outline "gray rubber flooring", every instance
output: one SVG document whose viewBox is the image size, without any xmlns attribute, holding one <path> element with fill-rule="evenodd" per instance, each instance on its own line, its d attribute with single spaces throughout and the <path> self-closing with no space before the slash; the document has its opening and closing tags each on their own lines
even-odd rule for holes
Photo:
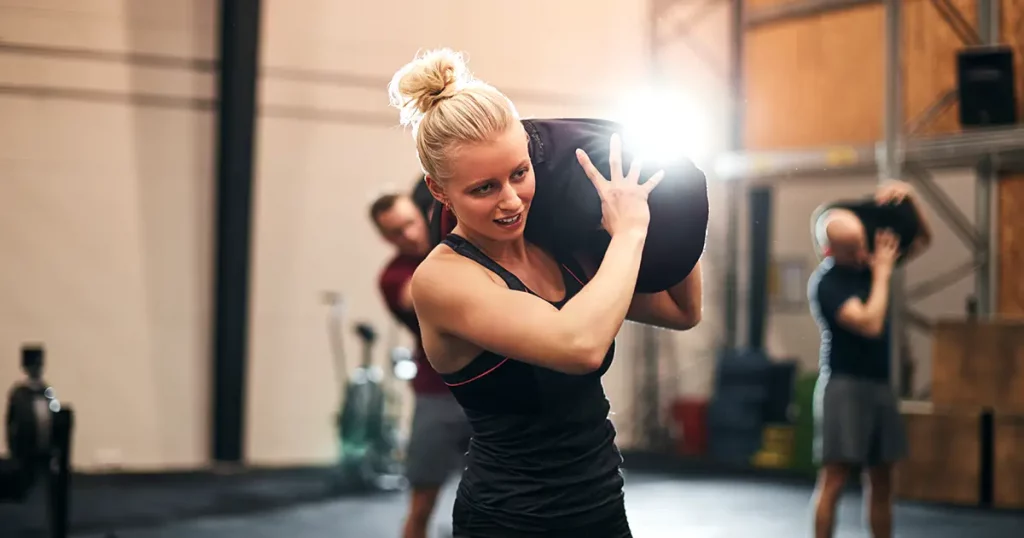
<svg viewBox="0 0 1024 538">
<path fill-rule="evenodd" d="M 799 538 L 811 536 L 809 504 L 810 484 L 786 484 L 760 479 L 697 477 L 675 478 L 646 473 L 627 473 L 626 501 L 633 534 L 638 538 L 774 538 Z M 116 530 L 117 538 L 294 538 L 334 537 L 371 538 L 399 538 L 403 520 L 406 497 L 396 494 L 316 502 L 277 510 L 237 516 L 200 518 L 149 528 Z M 1024 514 L 957 508 L 902 504 L 897 508 L 895 537 L 906 538 L 1018 538 L 1024 535 Z M 851 492 L 842 501 L 836 538 L 868 537 L 862 522 L 862 505 L 859 493 Z M 446 537 L 450 532 L 450 512 L 455 492 L 453 483 L 443 493 L 431 538 Z M 75 534 L 75 538 L 110 538 L 108 533 Z"/>
</svg>

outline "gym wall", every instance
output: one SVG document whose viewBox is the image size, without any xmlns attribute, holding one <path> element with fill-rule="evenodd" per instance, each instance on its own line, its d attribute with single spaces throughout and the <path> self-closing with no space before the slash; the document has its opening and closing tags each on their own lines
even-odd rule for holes
<svg viewBox="0 0 1024 538">
<path fill-rule="evenodd" d="M 98 0 L 0 0 L 0 226 L 0 351 L 0 387 L 19 379 L 17 350 L 23 342 L 42 341 L 47 347 L 47 379 L 78 412 L 73 463 L 81 471 L 187 469 L 208 466 L 212 311 L 217 5 L 211 1 L 109 3 Z M 397 126 L 397 114 L 387 106 L 385 88 L 390 75 L 420 49 L 444 45 L 470 52 L 473 71 L 509 93 L 525 116 L 607 115 L 623 93 L 646 81 L 646 3 L 602 1 L 485 3 L 462 0 L 365 6 L 358 17 L 335 1 L 264 1 L 257 141 L 248 408 L 246 453 L 250 463 L 265 465 L 320 463 L 334 459 L 336 443 L 332 420 L 340 399 L 327 340 L 327 311 L 320 293 L 335 289 L 346 296 L 350 321 L 369 320 L 380 328 L 379 361 L 395 338 L 408 341 L 386 314 L 375 289 L 376 275 L 389 254 L 365 218 L 368 200 L 387 188 L 410 189 L 418 170 L 410 135 Z M 661 333 L 663 360 L 686 371 L 668 382 L 691 394 L 703 392 L 718 334 L 721 266 L 725 218 L 720 186 L 711 181 L 712 213 L 721 216 L 711 227 L 705 266 L 705 321 L 700 329 L 682 336 Z M 704 57 L 685 45 L 665 53 L 666 73 L 688 88 L 723 128 L 711 134 L 713 149 L 724 144 L 726 51 L 725 9 L 692 30 Z M 616 364 L 604 383 L 618 418 L 629 420 L 636 349 L 627 323 Z M 622 446 L 630 445 L 630 427 L 623 425 Z M 355 361 L 357 342 L 348 338 L 348 353 Z"/>
<path fill-rule="evenodd" d="M 281 465 L 327 462 L 335 458 L 337 442 L 332 420 L 340 398 L 326 332 L 327 310 L 320 297 L 325 290 L 341 291 L 347 301 L 348 319 L 374 322 L 382 334 L 376 359 L 383 363 L 393 325 L 376 290 L 376 276 L 390 254 L 367 219 L 367 206 L 373 197 L 387 188 L 410 189 L 419 171 L 411 135 L 399 127 L 397 112 L 387 107 L 386 85 L 394 72 L 422 49 L 445 46 L 468 52 L 474 74 L 507 92 L 525 116 L 604 114 L 617 103 L 613 97 L 635 86 L 645 72 L 645 3 L 604 0 L 485 2 L 466 0 L 365 4 L 357 17 L 350 5 L 326 0 L 281 0 L 265 4 L 258 140 L 246 454 L 252 464 Z M 624 352 L 606 386 L 614 406 L 621 404 L 619 375 L 630 363 Z M 352 362 L 359 356 L 358 343 L 346 326 L 347 352 Z"/>
<path fill-rule="evenodd" d="M 880 140 L 883 135 L 884 83 L 884 6 L 878 2 L 789 21 L 775 22 L 747 31 L 745 49 L 748 105 L 745 126 L 748 147 L 759 149 L 803 148 L 834 144 L 866 144 Z M 909 121 L 927 109 L 956 83 L 956 53 L 963 45 L 929 0 L 907 0 L 903 5 L 902 45 L 903 99 L 904 116 Z M 955 104 L 922 133 L 936 134 L 960 131 Z M 976 0 L 952 0 L 970 24 L 976 23 Z M 749 0 L 748 8 L 783 3 L 787 0 Z M 1004 35 L 1011 35 L 1014 31 L 1004 23 Z"/>
<path fill-rule="evenodd" d="M 165 2 L 113 2 L 97 0 L 1 0 L 0 9 L 0 257 L 0 386 L 5 390 L 20 375 L 18 351 L 24 341 L 44 342 L 47 352 L 47 379 L 77 412 L 73 464 L 86 470 L 115 465 L 135 469 L 193 468 L 207 462 L 211 286 L 215 76 L 209 61 L 216 57 L 216 2 L 200 0 Z"/>
<path fill-rule="evenodd" d="M 1002 315 L 1014 318 L 1024 316 L 1024 243 L 1024 213 L 1020 209 L 1024 204 L 1024 174 L 1019 171 L 1001 174 L 996 196 L 998 200 L 999 209 L 997 220 L 997 238 L 1000 257 L 998 266 L 996 311 Z M 1002 17 L 1003 41 L 1014 48 L 1017 89 L 1018 118 L 1024 118 L 1024 0 L 1003 0 Z"/>
</svg>

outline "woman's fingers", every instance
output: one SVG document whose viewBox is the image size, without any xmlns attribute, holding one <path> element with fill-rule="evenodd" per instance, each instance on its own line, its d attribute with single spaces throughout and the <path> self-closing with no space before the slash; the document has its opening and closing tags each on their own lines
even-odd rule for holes
<svg viewBox="0 0 1024 538">
<path fill-rule="evenodd" d="M 628 173 L 625 179 L 628 183 L 637 184 L 639 183 L 640 174 L 643 166 L 643 161 L 639 158 L 635 158 L 632 162 Z"/>
<path fill-rule="evenodd" d="M 621 139 L 617 133 L 612 135 L 609 144 L 609 160 L 611 180 L 612 182 L 621 181 L 623 177 L 621 149 Z"/>
<path fill-rule="evenodd" d="M 602 194 L 607 186 L 607 181 L 593 164 L 586 153 L 581 149 L 577 149 L 576 152 L 577 159 L 588 177 L 594 185 L 599 195 Z"/>
<path fill-rule="evenodd" d="M 654 174 L 643 184 L 639 187 L 643 188 L 648 195 L 657 187 L 664 178 L 665 174 L 664 170 L 660 170 Z"/>
</svg>

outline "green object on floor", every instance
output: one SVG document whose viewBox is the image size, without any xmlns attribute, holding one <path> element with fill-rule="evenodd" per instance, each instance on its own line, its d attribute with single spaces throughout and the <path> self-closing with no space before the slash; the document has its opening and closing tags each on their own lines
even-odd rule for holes
<svg viewBox="0 0 1024 538">
<path fill-rule="evenodd" d="M 792 469 L 812 475 L 816 473 L 816 468 L 813 458 L 813 446 L 814 430 L 813 407 L 814 391 L 817 378 L 817 372 L 806 374 L 802 374 L 795 383 L 793 396 L 796 414 L 795 419 L 795 431 L 792 464 Z"/>
</svg>

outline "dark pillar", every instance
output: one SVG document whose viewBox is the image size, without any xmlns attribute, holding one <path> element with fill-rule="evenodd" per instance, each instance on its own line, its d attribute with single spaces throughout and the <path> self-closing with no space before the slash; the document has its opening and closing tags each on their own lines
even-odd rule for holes
<svg viewBox="0 0 1024 538">
<path fill-rule="evenodd" d="M 243 459 L 245 392 L 246 387 L 251 225 L 252 201 L 254 126 L 260 19 L 260 0 L 220 0 L 220 57 L 218 123 L 215 306 L 214 340 L 215 344 L 212 389 L 212 457 L 215 462 L 241 463 Z"/>
<path fill-rule="evenodd" d="M 749 310 L 749 349 L 763 351 L 765 342 L 765 329 L 768 312 L 768 277 L 770 260 L 772 187 L 756 186 L 749 189 L 750 241 L 750 287 Z"/>
</svg>

